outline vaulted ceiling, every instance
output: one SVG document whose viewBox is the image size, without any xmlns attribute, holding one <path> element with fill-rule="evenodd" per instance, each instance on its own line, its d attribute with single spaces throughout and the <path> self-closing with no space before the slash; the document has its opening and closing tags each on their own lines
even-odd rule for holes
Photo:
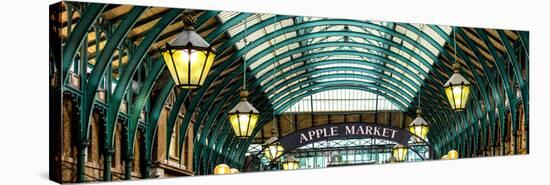
<svg viewBox="0 0 550 185">
<path fill-rule="evenodd" d="M 184 28 L 179 16 L 184 9 L 122 5 L 103 5 L 66 2 L 71 10 L 65 8 L 61 13 L 62 29 L 56 31 L 61 35 L 64 46 L 85 43 L 91 81 L 97 81 L 95 86 L 89 87 L 95 92 L 110 64 L 115 85 L 112 90 L 113 96 L 123 97 L 127 92 L 135 92 L 136 100 L 128 108 L 139 111 L 147 107 L 148 123 L 155 125 L 159 117 L 160 109 L 171 96 L 175 112 L 181 109 L 185 111 L 184 123 L 193 120 L 198 153 L 208 159 L 213 156 L 201 153 L 200 150 L 224 152 L 231 149 L 232 153 L 222 157 L 230 158 L 236 156 L 234 161 L 239 161 L 251 140 L 234 140 L 225 113 L 237 103 L 243 75 L 243 58 L 247 61 L 247 86 L 251 93 L 250 102 L 264 114 L 259 127 L 270 120 L 273 110 L 277 115 L 308 95 L 335 89 L 350 89 L 366 91 L 383 96 L 401 110 L 410 114 L 418 107 L 419 93 L 421 106 L 433 128 L 428 137 L 436 147 L 447 147 L 451 141 L 460 140 L 481 119 L 491 122 L 503 117 L 494 111 L 508 109 L 509 102 L 525 101 L 522 97 L 526 97 L 527 64 L 522 57 L 528 55 L 528 32 L 521 31 L 458 27 L 329 18 L 321 18 L 253 13 L 193 10 L 197 16 L 196 31 L 217 50 L 217 58 L 203 87 L 196 90 L 174 90 L 174 82 L 169 77 L 159 56 L 159 48 L 173 39 Z M 451 67 L 455 59 L 455 48 L 458 61 L 462 67 L 462 73 L 474 86 L 470 105 L 464 113 L 451 112 L 443 92 L 443 85 L 452 73 Z M 97 22 L 85 28 L 78 27 L 87 21 Z M 69 66 L 62 65 L 63 74 L 68 74 Z M 83 42 L 70 38 L 85 35 Z M 137 77 L 136 72 L 142 70 L 144 75 Z M 139 83 L 135 89 L 131 81 Z M 116 102 L 110 106 L 120 106 L 120 102 Z M 133 88 L 119 88 L 120 85 Z M 85 20 L 94 15 L 93 20 Z M 185 134 L 186 127 L 180 131 Z M 180 137 L 179 144 L 184 142 Z M 453 38 L 456 34 L 456 44 Z"/>
</svg>

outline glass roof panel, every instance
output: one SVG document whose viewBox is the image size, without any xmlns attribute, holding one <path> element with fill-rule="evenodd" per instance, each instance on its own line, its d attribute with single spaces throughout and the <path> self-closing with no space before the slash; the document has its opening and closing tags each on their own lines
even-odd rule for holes
<svg viewBox="0 0 550 185">
<path fill-rule="evenodd" d="M 338 112 L 361 111 L 386 110 L 400 110 L 388 100 L 383 97 L 373 93 L 359 90 L 340 89 L 338 90 L 331 90 L 318 93 L 305 97 L 294 104 L 284 111 L 288 113 L 295 112 Z"/>
</svg>

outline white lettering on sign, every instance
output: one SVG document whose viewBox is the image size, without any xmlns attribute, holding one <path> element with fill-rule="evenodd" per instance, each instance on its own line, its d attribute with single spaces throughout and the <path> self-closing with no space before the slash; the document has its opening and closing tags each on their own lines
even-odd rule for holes
<svg viewBox="0 0 550 185">
<path fill-rule="evenodd" d="M 350 125 L 346 125 L 345 128 L 345 135 L 366 135 L 384 137 L 391 138 L 395 138 L 395 134 L 397 133 L 397 130 L 389 128 L 383 128 L 375 126 L 368 126 Z"/>
<path fill-rule="evenodd" d="M 346 133 L 346 135 L 350 135 L 355 133 L 355 126 L 347 126 L 345 127 L 346 129 L 345 135 Z"/>
<path fill-rule="evenodd" d="M 302 143 L 307 142 L 315 138 L 316 139 L 322 138 L 325 137 L 338 136 L 338 127 L 337 126 L 331 127 L 330 127 L 328 131 L 327 128 L 321 128 L 313 130 L 307 132 L 307 136 L 306 133 L 300 133 L 300 139 L 299 143 Z"/>
<path fill-rule="evenodd" d="M 337 136 L 338 135 L 338 131 L 337 128 L 339 127 L 330 127 L 330 132 L 331 130 L 330 135 L 333 136 Z"/>
<path fill-rule="evenodd" d="M 304 133 L 300 133 L 300 143 L 303 143 L 308 141 L 308 140 L 305 134 Z"/>
<path fill-rule="evenodd" d="M 346 135 L 355 136 L 380 137 L 391 139 L 395 139 L 398 130 L 382 126 L 381 127 L 374 125 L 342 125 L 340 126 L 333 126 L 313 129 L 313 130 L 306 131 L 299 133 L 299 143 L 301 144 L 309 142 L 313 140 L 317 140 L 328 137 L 340 136 L 341 137 L 340 133 L 342 133 L 342 136 L 348 136 Z"/>
</svg>

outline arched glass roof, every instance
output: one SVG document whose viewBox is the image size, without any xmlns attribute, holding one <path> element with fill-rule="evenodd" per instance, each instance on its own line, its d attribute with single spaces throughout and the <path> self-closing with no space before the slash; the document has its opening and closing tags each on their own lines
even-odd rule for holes
<svg viewBox="0 0 550 185">
<path fill-rule="evenodd" d="M 271 14 L 244 14 L 247 18 L 228 29 L 227 33 L 231 38 L 244 33 L 248 44 L 246 48 L 243 39 L 234 46 L 240 50 L 246 49 L 248 53 L 244 57 L 249 65 L 250 73 L 258 79 L 262 89 L 274 107 L 278 107 L 285 102 L 289 101 L 288 95 L 295 93 L 292 97 L 297 97 L 306 93 L 303 89 L 312 85 L 335 81 L 361 82 L 382 87 L 373 89 L 389 98 L 396 98 L 399 103 L 398 107 L 403 110 L 407 109 L 416 96 L 418 89 L 429 73 L 445 41 L 442 34 L 446 37 L 451 33 L 451 27 L 445 26 L 429 26 L 421 24 L 399 24 L 375 21 L 359 21 L 322 18 L 282 16 L 275 16 Z M 221 23 L 225 23 L 244 15 L 236 12 L 221 12 L 217 15 Z M 430 35 L 429 41 L 419 35 L 420 34 Z M 261 29 L 250 29 L 259 25 Z"/>
</svg>

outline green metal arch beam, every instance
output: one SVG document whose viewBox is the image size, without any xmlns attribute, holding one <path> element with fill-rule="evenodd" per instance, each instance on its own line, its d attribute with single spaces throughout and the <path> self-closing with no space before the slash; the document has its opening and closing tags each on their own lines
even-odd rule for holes
<svg viewBox="0 0 550 185">
<path fill-rule="evenodd" d="M 123 97 L 130 83 L 131 79 L 151 45 L 156 41 L 160 34 L 164 29 L 166 27 L 176 19 L 176 17 L 184 10 L 173 9 L 159 20 L 155 26 L 150 30 L 148 32 L 144 39 L 137 48 L 132 54 L 133 55 L 127 63 L 127 67 L 124 71 L 120 78 L 118 83 L 112 95 L 112 98 L 109 107 L 109 112 L 107 118 L 107 123 L 113 123 L 110 127 L 114 127 L 116 125 L 115 121 L 118 116 L 119 112 L 119 108 Z M 134 140 L 137 125 L 130 125 L 129 127 L 128 148 L 129 152 L 133 155 L 133 142 L 129 142 Z M 115 136 L 112 134 L 111 138 Z"/>
<path fill-rule="evenodd" d="M 326 56 L 339 55 L 351 55 L 355 56 L 372 57 L 376 57 L 378 56 L 367 53 L 355 51 L 341 51 L 335 50 L 337 51 L 333 51 L 318 53 L 314 53 L 307 56 L 309 60 L 309 58 L 317 58 Z M 410 71 L 411 74 L 415 74 L 413 72 L 403 66 L 399 67 L 397 67 L 401 65 L 397 65 L 396 67 L 401 69 L 406 72 L 406 71 Z M 381 58 L 378 59 L 383 60 L 389 63 L 397 63 L 395 62 L 387 59 Z M 299 58 L 294 61 L 291 62 L 296 62 L 301 61 L 300 58 Z M 410 80 L 406 80 L 409 82 L 410 82 Z M 297 50 L 296 54 L 298 52 Z M 416 85 L 416 83 L 413 84 Z M 414 93 L 415 92 L 411 93 L 414 94 Z M 308 47 L 303 47 L 306 48 Z"/>
<path fill-rule="evenodd" d="M 70 67 L 73 62 L 75 56 L 78 49 L 85 39 L 85 36 L 90 29 L 92 25 L 95 21 L 100 15 L 107 6 L 107 4 L 90 3 L 86 10 L 81 17 L 81 18 L 76 25 L 74 29 L 67 40 L 63 48 L 63 55 L 62 62 L 63 66 L 62 73 L 63 80 L 66 81 L 69 73 L 68 72 Z"/>
<path fill-rule="evenodd" d="M 353 42 L 322 42 L 297 48 L 279 55 L 278 58 L 284 58 L 296 53 L 319 48 L 341 46 L 345 47 L 345 46 L 361 48 L 380 52 L 396 58 L 412 67 L 426 76 L 429 74 L 416 64 L 391 50 L 388 49 L 366 44 Z M 387 39 L 358 32 L 334 31 L 330 31 L 326 32 L 320 32 L 304 35 L 289 39 L 277 44 L 279 48 L 298 42 L 309 39 L 314 38 L 345 35 L 375 40 L 381 42 L 390 42 Z M 419 55 L 411 50 L 396 43 L 393 43 L 392 46 L 397 47 L 403 47 L 399 49 L 410 55 L 425 65 L 430 65 L 427 69 L 431 69 L 431 64 Z M 274 47 L 269 47 L 250 58 L 251 65 L 261 58 L 273 51 Z M 261 64 L 251 72 L 255 74 L 260 70 L 265 68 L 273 63 L 274 58 L 271 59 Z M 379 55 L 369 53 L 374 58 L 385 61 L 391 61 L 389 59 Z M 401 65 L 394 62 L 392 62 L 396 65 Z M 435 60 L 437 58 L 431 58 Z M 413 73 L 415 75 L 419 75 L 414 73 Z"/>
<path fill-rule="evenodd" d="M 515 91 L 510 82 L 514 80 L 514 78 L 509 77 L 507 72 L 503 64 L 510 60 L 510 64 L 511 62 L 513 67 L 514 60 L 510 58 L 508 60 L 504 60 L 497 52 L 493 43 L 488 41 L 488 37 L 484 30 L 476 29 L 482 39 L 487 45 L 491 54 L 495 59 L 496 67 L 503 84 L 504 89 L 507 96 L 504 96 L 508 99 L 510 111 L 512 112 L 511 116 L 511 120 L 512 134 L 516 131 L 517 127 L 516 123 L 516 107 L 512 105 L 516 97 Z M 504 134 L 505 136 L 506 128 L 504 119 L 500 119 L 501 128 L 501 140 L 503 144 L 505 140 Z M 509 43 L 505 43 L 505 48 L 509 50 Z M 499 110 L 499 114 L 505 114 L 505 110 Z M 510 57 L 511 57 L 510 52 L 506 52 L 510 55 L 504 55 Z M 519 80 L 517 77 L 516 80 L 519 85 Z M 515 148 L 513 152 L 516 152 Z M 504 151 L 504 146 L 503 149 Z"/>
<path fill-rule="evenodd" d="M 141 111 L 144 107 L 150 95 L 152 90 L 152 86 L 156 83 L 156 79 L 161 75 L 160 71 L 164 70 L 165 65 L 163 61 L 159 58 L 155 63 L 152 68 L 149 75 L 148 75 L 143 83 L 143 85 L 139 92 L 138 96 L 133 104 L 130 109 L 131 109 L 129 117 L 129 125 L 138 125 L 139 120 Z M 148 150 L 150 146 L 147 141 L 145 145 L 146 156 L 149 156 Z M 145 134 L 149 136 L 151 130 L 147 129 Z"/>
<path fill-rule="evenodd" d="M 491 73 L 493 74 L 500 77 L 503 82 L 505 91 L 508 95 L 509 99 L 511 97 L 509 96 L 515 97 L 515 94 L 511 92 L 510 88 L 509 79 L 507 76 L 507 72 L 503 69 L 502 63 L 506 61 L 504 61 L 500 60 L 500 57 L 496 51 L 496 50 L 493 45 L 488 39 L 488 37 L 484 31 L 480 29 L 476 29 L 476 31 L 483 41 L 487 46 L 488 47 L 491 54 L 495 60 L 497 62 L 495 62 L 497 67 L 496 67 L 499 73 Z M 505 127 L 502 125 L 505 119 L 505 110 L 503 106 L 502 105 L 502 101 L 500 101 L 500 104 L 502 108 L 499 108 L 499 122 L 501 125 L 501 140 L 505 140 L 503 136 L 505 131 Z M 513 102 L 509 100 L 510 104 Z M 497 95 L 498 97 L 498 93 L 496 93 Z M 500 98 L 497 99 L 501 100 Z"/>
<path fill-rule="evenodd" d="M 506 53 L 507 53 L 512 65 L 513 74 L 514 78 L 518 85 L 520 90 L 521 96 L 521 98 L 523 102 L 527 102 L 528 101 L 523 101 L 524 97 L 528 97 L 528 93 L 525 87 L 525 83 L 521 70 L 521 65 L 519 64 L 519 60 L 515 53 L 515 48 L 504 32 L 503 30 L 497 30 L 497 31 L 502 42 L 506 49 Z M 519 122 L 514 120 L 517 120 L 514 108 L 515 109 L 516 105 L 511 101 L 510 102 L 509 100 L 511 109 L 513 120 L 513 133 L 514 137 L 517 137 L 517 131 L 519 126 Z M 523 106 L 523 111 L 527 113 L 527 107 L 529 106 Z M 513 152 L 517 152 L 517 148 L 515 148 Z M 527 121 L 529 120 L 525 119 L 525 123 L 529 122 Z M 514 99 L 517 98 L 516 96 Z M 527 118 L 527 116 L 524 117 Z M 517 147 L 517 145 L 514 146 Z"/>
<path fill-rule="evenodd" d="M 130 11 L 115 30 L 113 34 L 108 40 L 104 48 L 99 55 L 96 64 L 92 70 L 90 76 L 88 83 L 87 88 L 83 90 L 86 94 L 85 103 L 85 107 L 87 115 L 85 115 L 85 123 L 87 124 L 86 128 L 86 137 L 89 137 L 88 129 L 91 123 L 90 122 L 91 117 L 92 109 L 98 88 L 100 83 L 103 78 L 108 66 L 111 64 L 111 59 L 113 58 L 113 54 L 116 49 L 122 42 L 126 35 L 135 24 L 137 23 L 138 19 L 148 7 L 140 6 L 134 6 Z M 105 144 L 110 146 L 111 137 L 106 137 Z M 107 129 L 107 136 L 111 135 L 113 130 Z"/>
<path fill-rule="evenodd" d="M 282 100 L 286 99 L 286 97 L 280 96 L 285 93 L 309 84 L 316 84 L 318 80 L 327 80 L 337 78 L 357 78 L 362 79 L 369 80 L 376 84 L 382 84 L 387 85 L 386 90 L 380 90 L 384 93 L 390 91 L 396 94 L 402 92 L 396 91 L 392 91 L 392 87 L 395 88 L 399 88 L 392 84 L 373 77 L 363 75 L 353 74 L 334 74 L 320 75 L 319 77 L 313 78 L 308 79 L 295 84 L 289 87 L 284 89 L 278 93 L 273 95 L 270 102 L 278 102 Z M 360 72 L 368 72 L 372 73 L 372 71 L 364 70 L 359 69 L 361 68 L 343 67 L 332 67 L 334 68 L 329 68 L 318 70 L 313 71 L 306 73 L 298 75 L 286 81 L 281 83 L 276 86 L 285 86 L 300 79 L 304 79 L 306 77 L 310 75 L 314 75 L 322 73 L 330 72 L 332 70 L 352 71 L 353 70 Z M 403 98 L 398 98 L 401 102 L 406 103 L 409 101 L 415 97 L 413 97 L 405 93 L 402 93 Z M 405 104 L 400 103 L 399 105 L 404 106 L 405 110 L 409 107 Z M 273 103 L 273 106 L 278 106 L 278 104 Z M 339 82 L 342 80 L 335 80 Z M 297 90 L 298 92 L 303 90 Z M 271 89 L 276 89 L 275 87 Z M 405 99 L 408 97 L 409 99 Z"/>
<path fill-rule="evenodd" d="M 394 30 L 378 25 L 367 22 L 357 21 L 353 20 L 337 19 L 330 19 L 328 20 L 324 20 L 310 21 L 302 23 L 296 24 L 282 28 L 271 33 L 267 34 L 260 38 L 253 41 L 254 42 L 265 42 L 283 34 L 286 33 L 310 27 L 332 25 L 349 25 L 368 28 L 387 33 L 393 36 L 401 39 L 405 42 L 417 47 L 418 49 L 431 58 L 435 60 L 438 58 L 423 46 L 412 39 Z M 417 33 L 420 37 L 426 40 L 436 48 L 441 48 L 432 38 L 423 34 L 417 29 L 410 29 L 410 31 Z M 386 38 L 370 35 L 371 39 L 376 39 L 385 40 L 385 44 L 395 44 L 399 48 L 404 48 L 403 46 L 396 43 Z M 426 67 L 430 68 L 431 64 L 425 63 Z M 346 32 L 343 32 L 343 35 L 346 35 Z M 315 34 L 316 33 L 311 33 L 307 35 Z M 255 49 L 255 46 L 250 47 Z"/>
<path fill-rule="evenodd" d="M 324 57 L 328 56 L 341 55 L 360 56 L 365 57 L 372 57 L 372 54 L 370 54 L 362 52 L 346 50 L 334 50 L 336 51 L 332 51 L 316 53 L 309 54 L 308 56 L 298 58 L 291 61 L 289 62 L 296 63 L 301 61 L 304 59 L 311 59 Z M 400 65 L 396 65 L 395 67 L 399 69 L 403 70 L 404 73 L 409 73 L 409 75 L 415 77 L 416 80 L 420 80 L 418 81 L 421 82 L 423 81 L 417 76 L 411 74 L 415 74 L 409 69 Z M 403 78 L 403 79 L 408 82 L 413 84 L 410 85 L 414 86 L 418 86 L 418 85 L 408 78 Z M 392 64 L 397 62 L 395 62 L 390 60 L 383 59 L 385 61 Z M 266 78 L 265 76 L 269 77 L 269 75 L 263 75 L 259 78 L 262 79 L 262 80 Z M 364 65 L 369 65 L 369 62 L 363 62 Z M 271 74 L 275 73 L 272 71 L 266 73 L 266 74 L 270 73 Z M 403 76 L 405 75 L 401 74 L 397 76 Z M 392 72 L 390 73 L 394 74 L 397 72 Z M 282 70 L 281 67 L 279 71 Z M 316 63 L 312 63 L 312 65 L 314 64 Z"/>
<path fill-rule="evenodd" d="M 316 67 L 331 64 L 335 64 L 332 62 L 340 62 L 346 60 L 330 60 L 327 62 L 312 63 L 311 65 L 303 65 L 294 69 L 287 71 L 282 74 L 275 77 L 275 80 L 271 80 L 265 83 L 262 87 L 270 87 L 276 85 L 273 87 L 265 94 L 270 95 L 274 93 L 274 89 L 280 90 L 285 88 L 280 84 L 276 84 L 281 81 L 287 81 L 284 78 L 301 71 L 306 71 L 304 74 L 311 75 L 337 71 L 360 72 L 375 75 L 379 77 L 383 77 L 389 81 L 397 84 L 403 87 L 395 87 L 394 91 L 401 93 L 401 89 L 411 94 L 409 94 L 405 94 L 403 95 L 413 101 L 414 97 L 410 95 L 415 95 L 416 91 L 401 81 L 394 78 L 384 73 L 368 69 L 356 67 L 347 66 L 337 67 L 332 67 L 317 69 L 314 68 Z M 299 75 L 289 80 L 290 81 L 301 80 L 297 77 L 304 77 L 303 75 Z M 388 82 L 380 81 L 382 79 L 373 79 L 382 84 L 389 85 Z M 307 71 L 309 69 L 315 69 L 314 71 Z M 333 69 L 333 71 L 327 70 L 329 69 Z M 358 60 L 350 60 L 353 61 L 360 61 Z"/>
<path fill-rule="evenodd" d="M 362 65 L 372 67 L 377 69 L 381 69 L 391 74 L 399 77 L 407 82 L 411 85 L 416 88 L 420 88 L 420 86 L 415 83 L 409 78 L 405 76 L 401 73 L 399 73 L 383 65 L 371 62 L 366 62 L 362 60 L 354 59 L 331 59 L 327 60 L 323 60 L 305 65 L 305 69 L 302 69 L 302 66 L 299 67 L 286 72 L 291 74 L 297 72 L 301 70 L 307 70 L 311 68 L 316 67 L 328 65 L 337 63 L 340 64 L 349 64 Z M 273 70 L 267 72 L 259 78 L 257 80 L 260 82 L 266 81 L 268 77 L 273 76 L 277 72 L 281 71 L 288 66 L 283 64 L 278 66 Z M 282 77 L 277 76 L 275 80 L 276 81 L 280 81 L 276 79 Z M 284 64 L 291 63 L 295 63 L 291 61 Z M 381 72 L 375 72 L 378 74 Z M 407 86 L 409 89 L 411 88 Z M 316 59 L 318 58 L 313 58 Z"/>
<path fill-rule="evenodd" d="M 303 62 L 311 59 L 329 56 L 332 55 L 352 55 L 364 57 L 373 58 L 382 61 L 398 68 L 407 73 L 416 80 L 421 83 L 424 81 L 415 73 L 408 68 L 394 61 L 384 57 L 374 54 L 352 50 L 335 50 L 331 51 L 327 51 L 321 52 L 311 53 L 305 56 L 300 57 L 293 60 L 280 65 L 276 68 L 280 70 L 296 63 Z M 411 60 L 406 59 L 394 52 L 384 48 L 357 43 L 335 42 L 328 42 L 324 43 L 319 43 L 306 46 L 291 50 L 281 54 L 281 59 L 299 53 L 314 49 L 327 47 L 338 46 L 350 46 L 383 52 L 389 55 L 397 58 L 401 61 L 408 64 Z M 256 74 L 267 67 L 271 65 L 275 62 L 275 58 L 271 58 L 254 69 L 252 71 L 253 74 Z M 261 52 L 261 55 L 254 56 L 251 59 L 261 58 L 268 54 L 266 52 Z M 417 66 L 415 69 L 426 75 L 429 73 L 427 73 Z M 411 57 L 412 56 L 419 60 L 422 60 L 420 56 L 411 53 Z M 260 76 L 259 79 L 263 80 L 266 77 Z M 273 72 L 268 72 L 265 74 L 273 74 Z M 327 33 L 330 34 L 336 34 L 334 33 Z M 335 53 L 329 53 L 331 52 L 337 52 Z M 402 78 L 408 78 L 407 76 Z"/>
<path fill-rule="evenodd" d="M 461 35 L 469 46 L 469 48 L 473 50 L 476 57 L 479 62 L 480 63 L 485 74 L 486 80 L 490 83 L 486 84 L 488 85 L 493 97 L 494 103 L 499 110 L 504 110 L 504 107 L 500 95 L 497 90 L 493 81 L 495 78 L 497 74 L 495 71 L 488 66 L 486 61 L 484 57 L 480 55 L 480 52 L 473 41 L 469 39 L 463 31 L 459 29 L 457 33 Z M 495 119 L 492 115 L 493 110 L 487 109 L 489 113 L 490 118 L 491 128 L 494 129 L 496 120 Z M 492 140 L 494 141 L 496 135 L 494 131 L 492 131 L 493 138 Z M 493 104 L 489 104 L 485 106 L 489 108 L 492 105 Z M 499 116 L 499 120 L 503 120 L 503 116 Z"/>
<path fill-rule="evenodd" d="M 343 72 L 359 72 L 374 75 L 378 77 L 384 77 L 390 81 L 395 83 L 400 86 L 402 86 L 401 88 L 412 95 L 416 94 L 415 90 L 408 86 L 404 82 L 391 77 L 391 76 L 384 73 L 368 69 L 356 67 L 347 66 L 337 67 L 330 67 L 319 69 L 315 69 L 315 67 L 321 66 L 329 64 L 332 64 L 332 62 L 344 62 L 341 60 L 332 60 L 325 63 L 317 63 L 320 64 L 315 66 L 313 65 L 304 65 L 286 72 L 281 75 L 277 76 L 275 80 L 271 80 L 264 84 L 264 86 L 275 86 L 264 94 L 268 96 L 275 93 L 274 90 L 284 89 L 283 83 L 275 85 L 279 81 L 283 80 L 282 78 L 286 77 L 293 74 L 296 74 L 297 71 L 306 71 L 298 76 L 292 77 L 289 81 L 301 80 L 297 77 L 303 77 L 305 73 L 305 75 L 311 75 L 320 74 L 328 72 L 332 72 L 336 71 Z M 388 82 L 382 81 L 378 78 L 373 80 L 387 85 Z M 411 95 L 407 94 L 405 95 L 409 98 L 414 99 Z M 397 92 L 401 92 L 395 88 Z M 353 61 L 360 61 L 358 60 L 350 60 Z M 316 79 L 315 77 L 311 79 Z M 307 71 L 312 70 L 314 71 Z"/>
</svg>

